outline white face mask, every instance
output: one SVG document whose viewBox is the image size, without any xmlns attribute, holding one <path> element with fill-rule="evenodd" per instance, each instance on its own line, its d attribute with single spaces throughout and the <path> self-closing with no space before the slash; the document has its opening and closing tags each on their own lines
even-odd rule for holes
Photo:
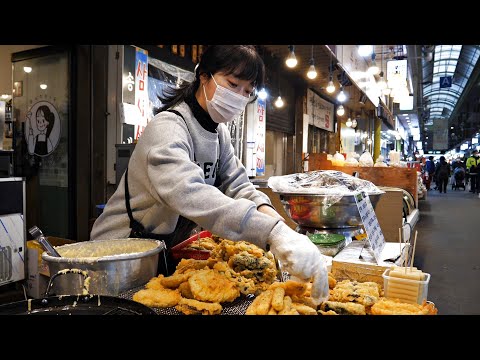
<svg viewBox="0 0 480 360">
<path fill-rule="evenodd" d="M 212 77 L 217 87 L 211 100 L 208 100 L 204 84 L 203 86 L 208 112 L 213 121 L 217 123 L 224 123 L 229 122 L 236 118 L 244 111 L 246 106 L 250 99 L 249 98 L 236 93 L 222 86 L 218 85 L 212 74 Z"/>
</svg>

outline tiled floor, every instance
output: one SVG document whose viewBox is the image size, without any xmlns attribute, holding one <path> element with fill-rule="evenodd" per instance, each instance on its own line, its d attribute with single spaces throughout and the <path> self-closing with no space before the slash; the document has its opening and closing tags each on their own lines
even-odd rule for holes
<svg viewBox="0 0 480 360">
<path fill-rule="evenodd" d="M 439 314 L 480 314 L 480 257 L 480 198 L 475 194 L 462 190 L 452 191 L 450 186 L 445 194 L 433 190 L 429 191 L 427 200 L 419 202 L 420 218 L 415 230 L 418 230 L 418 235 L 415 259 L 415 266 L 431 274 L 428 295 L 429 300 L 433 301 L 439 310 Z"/>
</svg>

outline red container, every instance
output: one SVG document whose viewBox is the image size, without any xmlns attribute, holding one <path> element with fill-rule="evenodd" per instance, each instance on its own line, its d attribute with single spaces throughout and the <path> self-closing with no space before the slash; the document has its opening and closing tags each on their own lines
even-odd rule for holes
<svg viewBox="0 0 480 360">
<path fill-rule="evenodd" d="M 212 237 L 212 233 L 206 230 L 194 235 L 180 243 L 171 248 L 172 257 L 175 259 L 187 258 L 199 260 L 207 260 L 210 256 L 210 250 L 185 249 L 187 246 L 196 240 L 207 237 Z"/>
</svg>

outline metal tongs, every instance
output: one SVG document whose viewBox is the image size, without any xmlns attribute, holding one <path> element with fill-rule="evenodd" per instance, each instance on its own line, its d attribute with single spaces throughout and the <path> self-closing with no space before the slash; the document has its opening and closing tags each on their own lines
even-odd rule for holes
<svg viewBox="0 0 480 360">
<path fill-rule="evenodd" d="M 37 226 L 34 226 L 28 230 L 31 236 L 35 239 L 41 244 L 48 254 L 54 257 L 61 257 L 61 256 L 48 241 L 41 231 Z"/>
</svg>

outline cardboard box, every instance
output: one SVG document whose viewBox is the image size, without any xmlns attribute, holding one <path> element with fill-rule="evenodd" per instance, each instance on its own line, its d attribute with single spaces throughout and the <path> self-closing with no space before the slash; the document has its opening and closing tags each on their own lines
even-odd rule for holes
<svg viewBox="0 0 480 360">
<path fill-rule="evenodd" d="M 380 198 L 375 208 L 375 211 L 380 227 L 385 238 L 392 242 L 397 242 L 399 236 L 398 229 L 402 227 L 403 221 L 403 191 L 391 189 L 386 191 Z"/>
<path fill-rule="evenodd" d="M 41 256 L 44 250 L 40 243 L 36 240 L 27 241 L 27 296 L 34 298 L 41 298 L 44 296 L 50 276 L 48 265 L 44 262 Z M 48 236 L 47 239 L 53 246 L 59 246 L 75 242 L 71 240 Z"/>
<path fill-rule="evenodd" d="M 336 255 L 333 259 L 332 266 L 332 273 L 336 280 L 356 280 L 361 282 L 372 281 L 377 283 L 383 286 L 384 280 L 382 275 L 386 269 L 394 265 L 400 266 L 406 255 L 406 251 L 405 244 L 386 242 L 385 246 L 381 254 L 379 263 L 376 262 L 373 254 L 367 242 L 361 241 L 353 241 Z M 402 249 L 401 257 L 397 258 L 400 254 L 400 245 Z M 389 259 L 396 259 L 396 261 L 385 261 Z"/>
</svg>

